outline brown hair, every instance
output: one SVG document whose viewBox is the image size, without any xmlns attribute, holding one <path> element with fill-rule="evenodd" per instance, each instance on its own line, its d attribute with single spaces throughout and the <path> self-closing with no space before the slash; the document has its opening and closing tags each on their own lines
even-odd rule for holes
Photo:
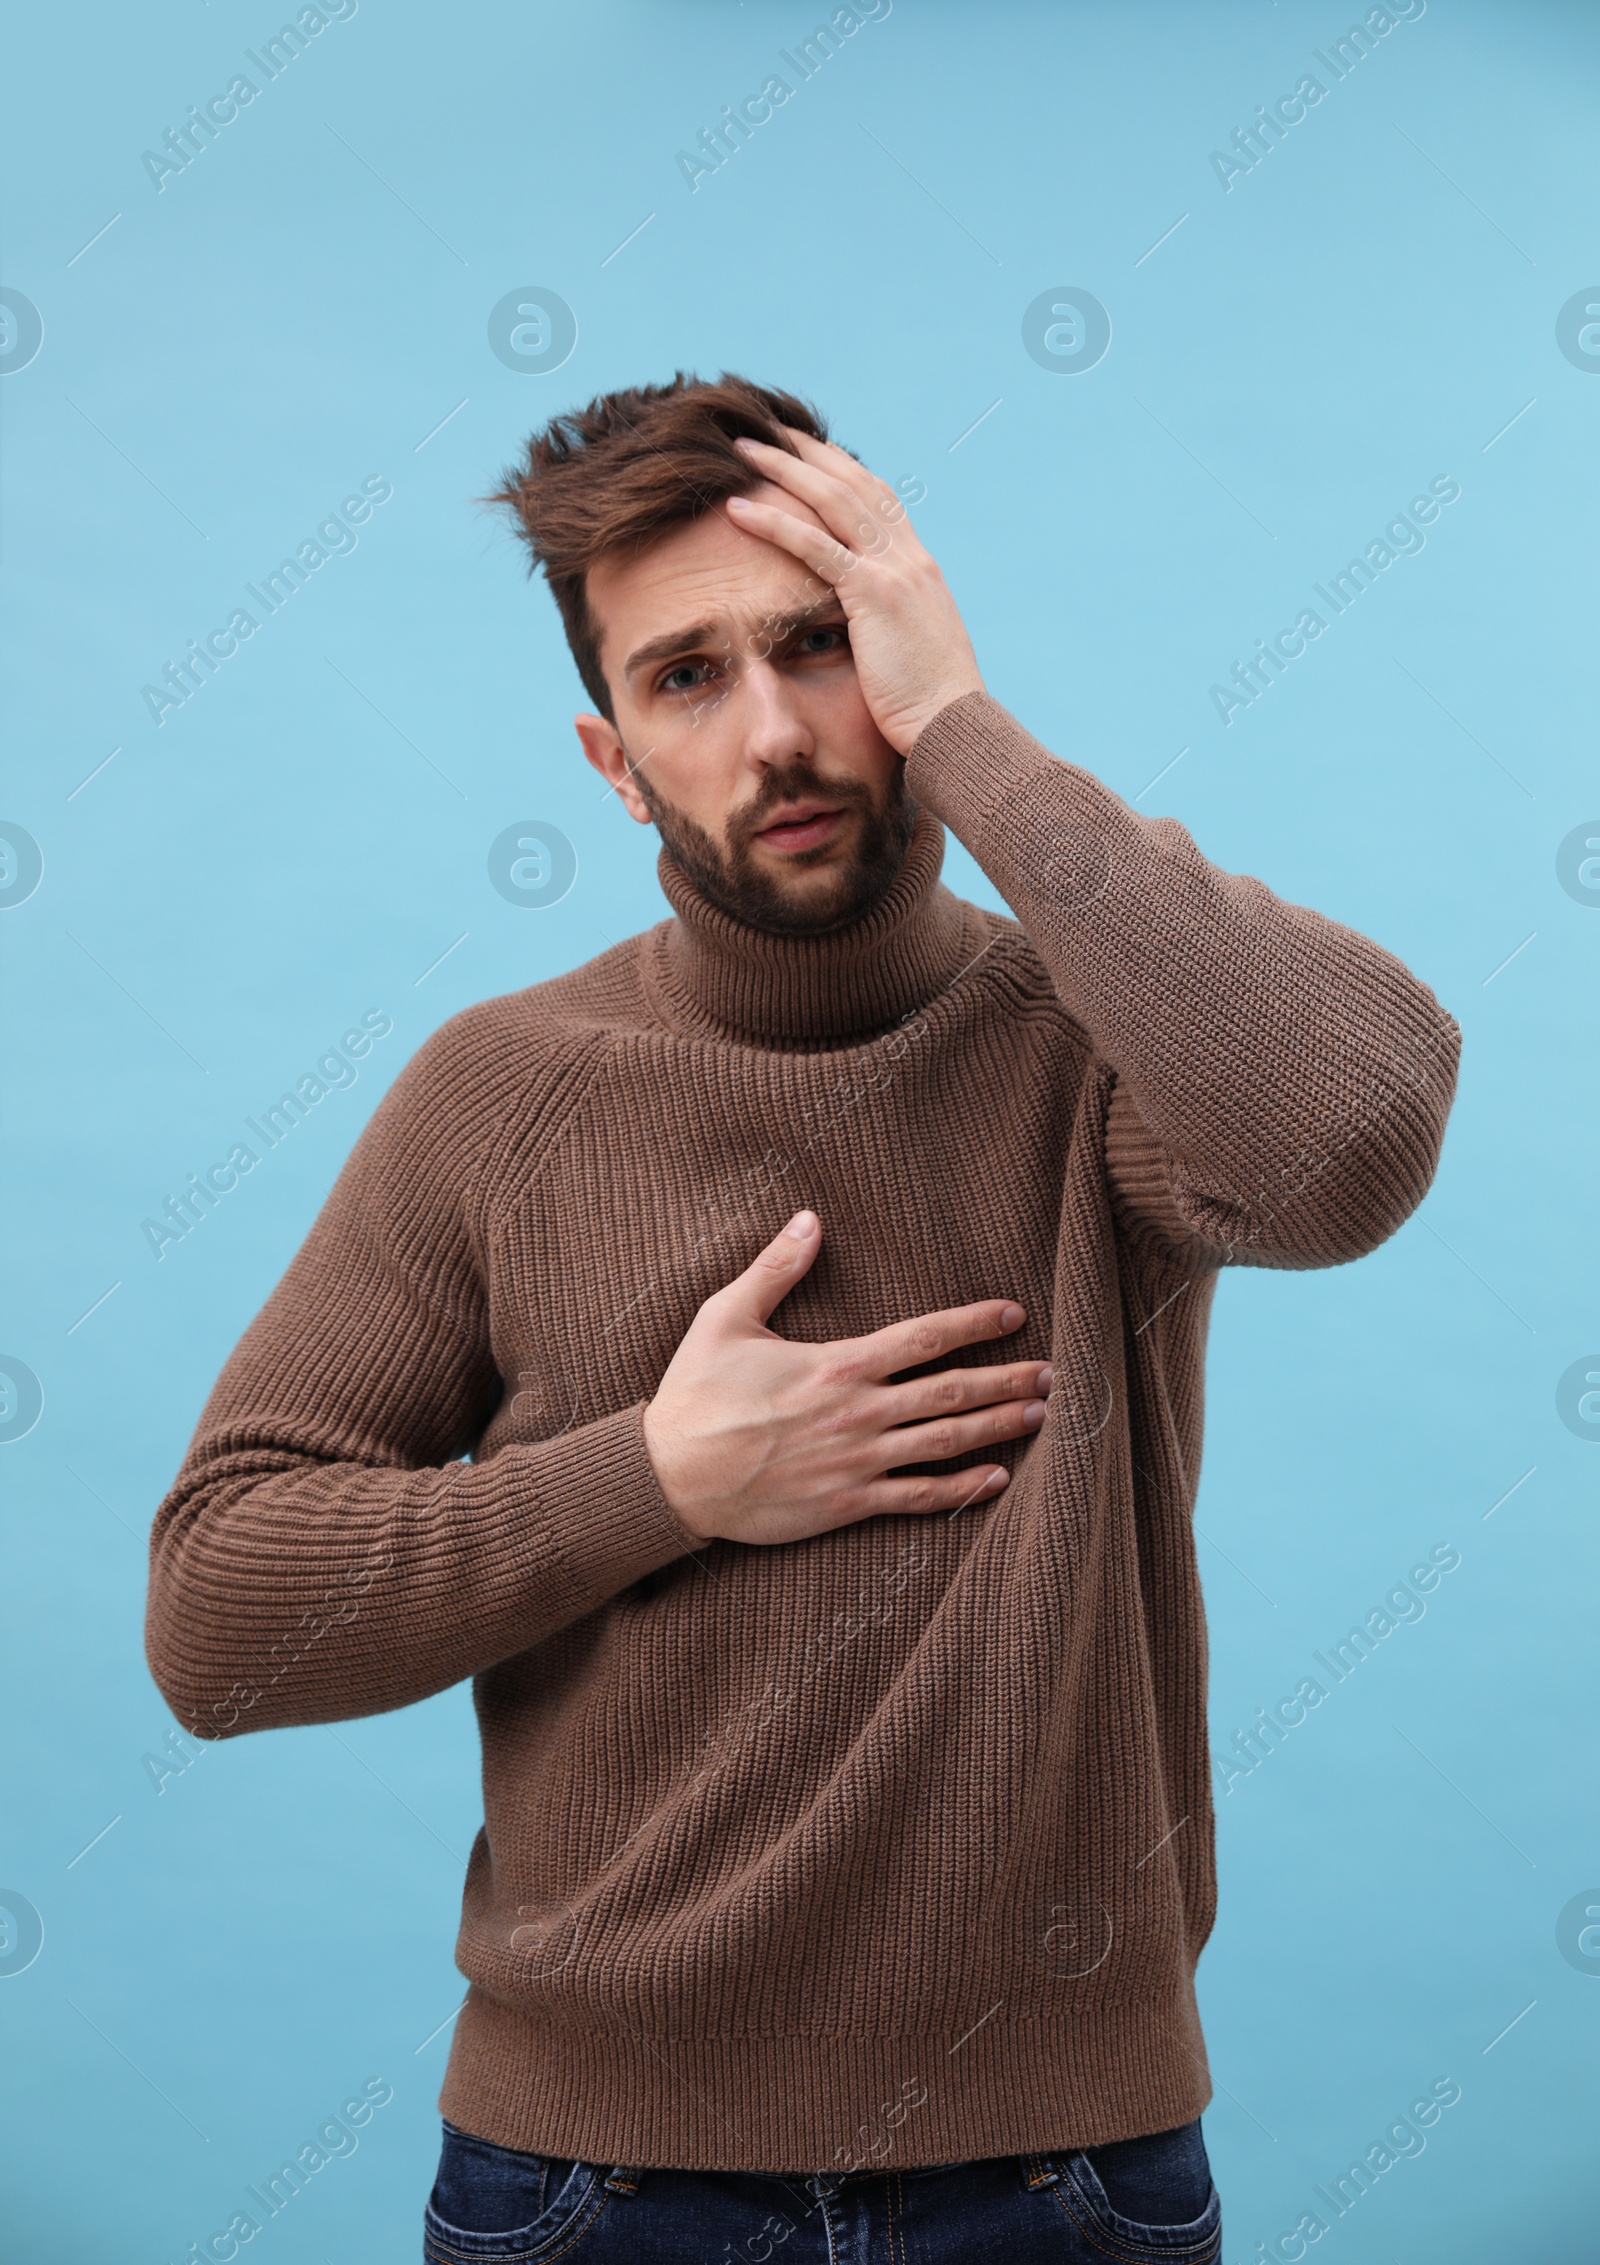
<svg viewBox="0 0 1600 2265">
<path fill-rule="evenodd" d="M 530 552 L 530 574 L 542 566 L 559 610 L 577 669 L 591 698 L 608 720 L 615 720 L 611 697 L 599 663 L 599 628 L 587 604 L 586 573 L 606 554 L 641 550 L 673 527 L 697 519 L 727 497 L 753 489 L 761 477 L 732 444 L 742 435 L 789 447 L 781 428 L 786 425 L 826 440 L 825 420 L 800 399 L 729 373 L 709 382 L 679 371 L 670 383 L 618 390 L 553 420 L 530 437 L 522 462 L 507 468 L 500 487 L 484 501 L 509 509 Z"/>
</svg>

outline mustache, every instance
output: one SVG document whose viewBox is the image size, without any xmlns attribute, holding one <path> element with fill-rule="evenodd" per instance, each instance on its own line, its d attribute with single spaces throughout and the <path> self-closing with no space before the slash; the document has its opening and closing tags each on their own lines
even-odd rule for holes
<svg viewBox="0 0 1600 2265">
<path fill-rule="evenodd" d="M 862 780 L 826 778 L 803 766 L 768 773 L 754 801 L 727 821 L 728 848 L 737 856 L 765 826 L 772 812 L 787 803 L 821 798 L 843 807 L 872 808 L 874 796 Z"/>
</svg>

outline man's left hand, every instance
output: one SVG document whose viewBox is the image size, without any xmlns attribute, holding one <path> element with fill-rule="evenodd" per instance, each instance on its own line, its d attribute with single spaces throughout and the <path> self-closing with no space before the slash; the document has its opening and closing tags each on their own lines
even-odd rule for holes
<svg viewBox="0 0 1600 2265">
<path fill-rule="evenodd" d="M 735 443 L 763 478 L 811 508 L 821 527 L 784 506 L 735 495 L 724 505 L 732 524 L 785 550 L 836 593 L 846 616 L 858 681 L 879 732 L 903 757 L 939 710 L 967 693 L 984 688 L 970 640 L 942 573 L 911 529 L 905 506 L 889 487 L 839 447 L 788 428 L 797 455 L 749 438 Z"/>
</svg>

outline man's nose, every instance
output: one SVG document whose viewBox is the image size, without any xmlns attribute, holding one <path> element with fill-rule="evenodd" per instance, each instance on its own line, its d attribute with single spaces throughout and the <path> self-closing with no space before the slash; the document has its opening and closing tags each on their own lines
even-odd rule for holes
<svg viewBox="0 0 1600 2265">
<path fill-rule="evenodd" d="M 760 771 L 797 760 L 811 761 L 816 752 L 815 741 L 793 687 L 782 672 L 765 659 L 753 659 L 745 671 L 741 686 L 743 757 L 748 767 Z"/>
</svg>

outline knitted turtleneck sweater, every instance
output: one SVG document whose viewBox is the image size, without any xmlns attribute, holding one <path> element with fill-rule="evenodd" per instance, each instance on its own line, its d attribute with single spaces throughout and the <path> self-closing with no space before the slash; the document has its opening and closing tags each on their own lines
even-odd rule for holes
<svg viewBox="0 0 1600 2265">
<path fill-rule="evenodd" d="M 464 1010 L 422 1046 L 376 1109 L 299 1254 L 223 1370 L 153 1532 L 147 1656 L 177 1717 L 201 1737 L 374 1714 L 474 1677 L 486 1813 L 467 1870 L 458 1961 L 470 1982 L 439 2103 L 450 2120 L 497 2143 L 609 2163 L 762 2170 L 922 2164 L 1107 2141 L 1183 2123 L 1210 2097 L 1192 1976 L 1215 1909 L 1204 1624 L 1192 1537 L 1208 1309 L 1219 1265 L 1317 1266 L 1357 1258 L 1397 1228 L 1429 1185 L 1453 1089 L 1460 1032 L 1426 987 L 1374 942 L 1207 862 L 1178 822 L 1144 818 L 978 693 L 946 708 L 907 759 L 920 819 L 907 863 L 883 902 L 852 928 L 814 940 L 755 933 L 710 907 L 664 854 L 660 874 L 677 916 L 565 976 Z M 822 1341 L 996 1295 L 1028 1309 L 1017 1337 L 958 1358 L 1051 1358 L 1056 1375 L 1042 1431 L 999 1452 L 1014 1474 L 1000 1497 L 952 1515 L 879 1517 L 785 1546 L 700 1545 L 676 1523 L 644 1450 L 641 1415 L 693 1314 L 804 1204 L 825 1222 L 820 1258 L 772 1318 L 781 1333 Z M 983 913 L 939 885 L 945 820 L 1018 915 Z"/>
</svg>

